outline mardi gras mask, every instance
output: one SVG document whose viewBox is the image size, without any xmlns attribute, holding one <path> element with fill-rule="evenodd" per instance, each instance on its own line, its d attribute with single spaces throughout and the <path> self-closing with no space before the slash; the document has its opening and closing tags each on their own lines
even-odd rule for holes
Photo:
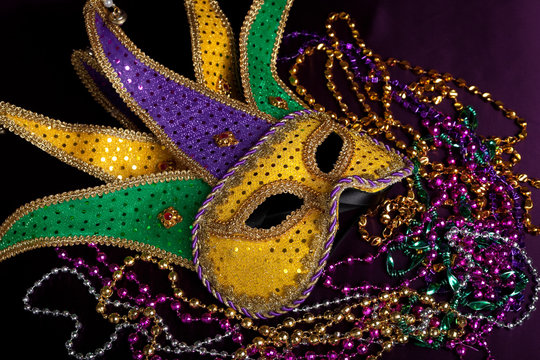
<svg viewBox="0 0 540 360">
<path fill-rule="evenodd" d="M 136 128 L 134 118 L 140 118 L 153 134 L 106 128 L 71 126 L 27 112 L 8 104 L 0 104 L 0 119 L 7 127 L 63 160 L 113 184 L 42 199 L 21 208 L 0 227 L 0 259 L 37 247 L 97 242 L 144 251 L 190 268 L 193 260 L 204 285 L 222 302 L 250 316 L 263 318 L 281 314 L 302 303 L 312 290 L 326 263 L 338 226 L 338 202 L 342 191 L 352 188 L 368 193 L 378 192 L 411 173 L 410 164 L 395 152 L 372 139 L 337 124 L 327 115 L 303 110 L 303 104 L 277 78 L 274 61 L 292 0 L 255 1 L 247 17 L 240 38 L 241 77 L 247 104 L 234 99 L 241 97 L 236 75 L 237 69 L 230 29 L 216 2 L 186 1 L 191 25 L 198 83 L 182 77 L 149 58 L 130 41 L 117 24 L 119 19 L 98 0 L 90 0 L 85 8 L 85 18 L 93 52 L 75 53 L 73 60 L 83 80 L 101 103 L 127 127 Z M 224 45 L 221 57 L 212 53 L 215 47 L 212 42 L 200 42 L 201 37 L 218 29 L 219 35 L 211 40 Z M 202 13 L 212 14 L 214 22 L 203 21 Z M 187 168 L 188 172 L 167 172 L 175 168 Z M 210 71 L 217 63 L 220 71 Z"/>
<path fill-rule="evenodd" d="M 248 316 L 266 317 L 286 312 L 301 303 L 308 296 L 325 266 L 337 229 L 338 200 L 342 191 L 349 188 L 375 193 L 411 173 L 402 157 L 368 137 L 348 130 L 337 124 L 326 114 L 307 112 L 292 116 L 277 125 L 230 171 L 209 196 L 196 220 L 194 228 L 194 259 L 198 272 L 204 283 L 220 301 L 239 309 Z M 260 211 L 271 204 L 279 216 L 261 219 Z M 321 152 L 333 153 L 334 161 L 322 160 Z"/>
</svg>

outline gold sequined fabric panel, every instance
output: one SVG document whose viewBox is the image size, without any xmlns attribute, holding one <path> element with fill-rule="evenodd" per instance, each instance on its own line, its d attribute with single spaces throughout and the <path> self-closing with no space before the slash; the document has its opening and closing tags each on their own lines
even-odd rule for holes
<svg viewBox="0 0 540 360">
<path fill-rule="evenodd" d="M 124 179 L 174 169 L 170 162 L 172 156 L 163 146 L 153 141 L 146 135 L 133 132 L 115 129 L 63 123 L 59 121 L 39 117 L 27 116 L 23 113 L 17 115 L 6 113 L 0 120 L 7 128 L 63 161 L 104 180 L 111 181 L 118 179 Z"/>
<path fill-rule="evenodd" d="M 213 0 L 186 0 L 185 4 L 190 22 L 192 35 L 192 48 L 196 75 L 199 81 L 205 84 L 209 89 L 239 99 L 242 92 L 239 87 L 239 80 L 235 42 L 231 27 L 227 19 L 221 10 L 217 2 Z"/>
<path fill-rule="evenodd" d="M 386 149 L 383 145 L 376 145 L 370 137 L 357 135 L 354 138 L 354 149 L 352 157 L 341 177 L 346 177 L 356 175 L 370 180 L 374 180 L 386 177 L 396 171 L 403 168 L 403 159 L 395 151 Z M 375 188 L 371 189 L 364 189 L 364 191 L 372 192 L 380 190 L 380 188 Z"/>
<path fill-rule="evenodd" d="M 293 227 L 279 236 L 270 237 L 256 241 L 247 241 L 241 238 L 229 238 L 222 236 L 215 236 L 212 241 L 220 246 L 209 246 L 205 256 L 212 265 L 214 277 L 210 282 L 216 282 L 245 298 L 244 301 L 249 301 L 249 298 L 258 297 L 269 299 L 286 296 L 299 297 L 300 293 L 297 284 L 308 275 L 310 265 L 316 254 L 312 247 L 316 235 L 322 230 L 317 224 L 317 220 L 321 215 L 321 211 L 317 209 L 312 209 Z"/>
</svg>

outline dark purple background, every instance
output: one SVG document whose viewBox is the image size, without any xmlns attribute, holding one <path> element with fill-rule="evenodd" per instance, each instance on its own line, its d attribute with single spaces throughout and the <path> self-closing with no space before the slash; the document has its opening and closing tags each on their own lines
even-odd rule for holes
<svg viewBox="0 0 540 360">
<path fill-rule="evenodd" d="M 538 63 L 540 56 L 540 3 L 533 1 L 496 2 L 472 1 L 390 1 L 298 0 L 293 8 L 287 30 L 301 30 L 322 31 L 325 18 L 330 11 L 348 11 L 357 22 L 362 36 L 375 51 L 383 56 L 409 60 L 413 64 L 448 72 L 463 78 L 507 104 L 527 120 L 529 137 L 519 148 L 523 158 L 517 169 L 540 178 L 540 167 L 538 163 L 540 126 L 536 116 L 540 111 L 537 86 L 540 82 Z M 87 47 L 87 42 L 81 12 L 84 3 L 80 0 L 5 0 L 0 3 L 0 41 L 2 48 L 0 59 L 0 99 L 63 121 L 118 125 L 97 105 L 79 82 L 69 62 L 72 49 Z M 46 271 L 59 263 L 51 249 L 33 251 L 0 264 L 1 307 L 0 342 L 2 352 L 13 347 L 17 358 L 34 358 L 41 356 L 58 359 L 67 358 L 63 344 L 72 328 L 69 321 L 34 316 L 22 310 L 22 298 L 26 289 Z M 2 171 L 0 218 L 5 218 L 24 203 L 43 196 L 101 184 L 98 180 L 60 162 L 13 135 L 0 135 L 0 167 Z M 158 61 L 182 74 L 192 77 L 189 37 L 182 1 L 119 1 L 119 5 L 127 10 L 129 19 L 124 27 L 137 45 Z M 527 358 L 535 360 L 540 352 L 540 312 L 537 311 L 525 325 L 512 331 L 496 330 L 488 339 L 494 356 L 499 359 Z M 92 310 L 93 302 L 81 295 L 82 291 L 67 280 L 42 293 L 44 304 L 56 304 L 61 297 L 66 304 L 78 302 L 80 307 Z M 470 102 L 478 110 L 481 134 L 508 134 L 516 128 L 489 106 Z M 437 352 L 405 345 L 386 355 L 383 359 L 426 359 L 436 356 L 440 359 L 451 359 L 455 356 L 446 350 Z M 249 7 L 249 1 L 229 1 L 223 7 L 238 35 L 243 17 Z M 356 248 L 353 228 L 335 250 L 334 261 Z M 528 237 L 526 247 L 538 266 L 540 262 L 540 239 Z M 99 338 L 107 335 L 96 331 L 104 324 L 94 320 L 98 327 L 87 330 L 85 339 Z M 467 359 L 481 358 L 481 354 L 471 351 Z M 118 349 L 115 358 L 124 358 L 124 349 Z M 539 213 L 533 210 L 533 218 L 540 223 Z M 354 277 L 361 278 L 363 273 L 357 272 Z M 85 318 L 93 317 L 91 310 Z M 540 197 L 534 192 L 537 203 Z"/>
</svg>

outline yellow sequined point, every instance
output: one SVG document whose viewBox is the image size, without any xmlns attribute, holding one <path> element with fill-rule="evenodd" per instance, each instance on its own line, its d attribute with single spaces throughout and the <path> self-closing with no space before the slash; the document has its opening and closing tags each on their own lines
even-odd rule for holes
<svg viewBox="0 0 540 360">
<path fill-rule="evenodd" d="M 196 75 L 199 81 L 203 83 L 210 89 L 237 99 L 240 95 L 237 68 L 237 59 L 234 39 L 230 25 L 228 21 L 222 12 L 217 2 L 213 0 L 186 0 L 185 4 L 189 19 L 192 33 L 192 48 Z"/>
<path fill-rule="evenodd" d="M 172 156 L 164 147 L 156 142 L 148 135 L 131 131 L 94 126 L 75 124 L 70 124 L 50 119 L 4 104 L 0 109 L 0 122 L 9 129 L 51 154 L 65 162 L 104 180 L 110 181 L 135 177 L 142 175 L 161 172 L 160 163 L 169 162 Z"/>
</svg>

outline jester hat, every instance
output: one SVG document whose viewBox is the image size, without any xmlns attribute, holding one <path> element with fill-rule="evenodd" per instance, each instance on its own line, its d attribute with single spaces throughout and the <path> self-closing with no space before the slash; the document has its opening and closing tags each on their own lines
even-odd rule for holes
<svg viewBox="0 0 540 360">
<path fill-rule="evenodd" d="M 345 189 L 352 188 L 371 193 L 380 191 L 411 173 L 411 164 L 397 152 L 364 135 L 336 123 L 327 114 L 310 111 L 278 78 L 276 70 L 277 53 L 292 0 L 255 1 L 246 18 L 240 36 L 240 54 L 237 58 L 230 25 L 215 1 L 185 0 L 191 28 L 196 82 L 185 78 L 151 59 L 133 44 L 119 26 L 126 18 L 117 8 L 107 9 L 101 1 L 89 0 L 83 11 L 92 50 L 75 52 L 72 60 L 83 82 L 98 101 L 128 129 L 68 124 L 26 111 L 6 103 L 0 104 L 0 123 L 60 159 L 108 182 L 103 186 L 47 197 L 21 207 L 0 227 L 0 260 L 34 248 L 93 242 L 144 251 L 197 271 L 202 283 L 218 300 L 250 317 L 266 318 L 282 314 L 301 304 L 312 291 L 326 264 L 338 226 L 339 197 Z M 152 133 L 140 133 L 140 120 Z M 277 212 L 269 215 L 268 208 L 278 208 Z"/>
</svg>

